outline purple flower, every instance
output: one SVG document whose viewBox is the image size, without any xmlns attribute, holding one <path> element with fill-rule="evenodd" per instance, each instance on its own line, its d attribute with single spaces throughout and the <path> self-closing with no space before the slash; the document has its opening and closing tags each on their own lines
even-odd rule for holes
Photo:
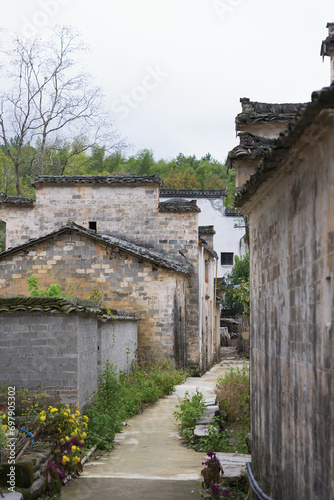
<svg viewBox="0 0 334 500">
<path fill-rule="evenodd" d="M 214 482 L 213 482 L 210 487 L 212 492 L 214 495 L 218 495 L 218 497 L 221 491 L 219 486 Z"/>
<path fill-rule="evenodd" d="M 61 480 L 65 478 L 66 477 L 64 473 L 61 469 L 57 468 L 57 470 L 59 477 Z"/>
<path fill-rule="evenodd" d="M 223 497 L 226 497 L 230 492 L 230 490 L 227 490 L 227 489 L 221 492 L 221 493 Z"/>
</svg>

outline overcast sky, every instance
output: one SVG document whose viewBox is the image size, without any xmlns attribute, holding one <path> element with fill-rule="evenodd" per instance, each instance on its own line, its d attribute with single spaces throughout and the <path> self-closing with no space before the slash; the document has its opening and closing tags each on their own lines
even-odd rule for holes
<svg viewBox="0 0 334 500">
<path fill-rule="evenodd" d="M 72 0 L 11 0 L 2 9 L 0 24 L 12 32 L 21 35 L 35 33 L 43 36 L 48 25 L 61 24 L 75 26 L 93 49 L 85 62 L 88 68 L 104 91 L 108 107 L 113 114 L 117 129 L 133 146 L 132 153 L 143 148 L 152 149 L 156 159 L 174 157 L 179 153 L 200 157 L 209 152 L 218 160 L 224 161 L 228 153 L 237 143 L 233 119 L 240 111 L 240 96 L 263 102 L 305 102 L 310 100 L 312 92 L 329 84 L 329 58 L 322 62 L 320 55 L 321 42 L 327 35 L 326 23 L 334 21 L 334 0 Z"/>
</svg>

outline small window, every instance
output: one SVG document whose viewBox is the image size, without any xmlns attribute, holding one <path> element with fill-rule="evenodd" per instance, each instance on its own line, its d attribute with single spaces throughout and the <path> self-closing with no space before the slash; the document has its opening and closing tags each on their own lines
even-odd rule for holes
<svg viewBox="0 0 334 500">
<path fill-rule="evenodd" d="M 97 225 L 96 221 L 89 221 L 89 229 L 90 229 L 96 232 L 97 230 Z"/>
<path fill-rule="evenodd" d="M 232 252 L 222 252 L 221 255 L 221 265 L 233 265 L 234 257 L 234 253 Z"/>
</svg>

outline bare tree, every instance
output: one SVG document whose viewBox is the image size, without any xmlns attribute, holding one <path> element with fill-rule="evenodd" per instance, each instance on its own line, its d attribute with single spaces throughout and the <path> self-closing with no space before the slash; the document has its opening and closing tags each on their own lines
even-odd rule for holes
<svg viewBox="0 0 334 500">
<path fill-rule="evenodd" d="M 0 139 L 15 168 L 17 194 L 21 196 L 20 174 L 23 163 L 23 148 L 27 143 L 34 147 L 34 153 L 29 161 L 34 175 L 41 175 L 45 169 L 52 164 L 52 160 L 59 149 L 64 151 L 64 145 L 71 141 L 74 145 L 62 159 L 61 175 L 65 174 L 70 159 L 99 145 L 105 145 L 107 151 L 122 151 L 126 146 L 125 141 L 118 136 L 103 106 L 103 97 L 100 89 L 92 85 L 92 79 L 89 74 L 78 68 L 78 59 L 80 54 L 87 49 L 80 38 L 71 28 L 62 27 L 52 30 L 52 35 L 47 41 L 39 39 L 27 40 L 15 36 L 10 49 L 1 49 L 5 86 L 0 93 Z M 11 147 L 13 143 L 12 137 L 15 141 L 15 148 Z"/>
</svg>

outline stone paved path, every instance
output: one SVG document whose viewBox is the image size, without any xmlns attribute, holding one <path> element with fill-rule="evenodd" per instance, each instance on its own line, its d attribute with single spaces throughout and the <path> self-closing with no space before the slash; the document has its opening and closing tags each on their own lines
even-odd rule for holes
<svg viewBox="0 0 334 500">
<path fill-rule="evenodd" d="M 186 391 L 195 392 L 197 387 L 203 393 L 205 398 L 215 397 L 214 389 L 218 375 L 222 375 L 229 366 L 239 362 L 232 358 L 224 357 L 223 361 L 214 367 L 200 378 L 191 377 L 184 384 L 177 386 L 172 395 L 160 400 L 153 406 L 147 409 L 141 414 L 129 420 L 130 425 L 123 428 L 123 432 L 117 435 L 115 449 L 103 456 L 100 460 L 88 462 L 84 467 L 84 473 L 80 477 L 69 483 L 63 488 L 62 499 L 67 500 L 77 499 L 96 500 L 171 500 L 200 499 L 203 492 L 200 474 L 205 455 L 182 446 L 178 433 L 178 426 L 173 415 L 180 398 L 183 398 Z M 239 457 L 239 461 L 245 462 L 245 458 Z M 232 465 L 231 459 L 227 457 Z"/>
</svg>

